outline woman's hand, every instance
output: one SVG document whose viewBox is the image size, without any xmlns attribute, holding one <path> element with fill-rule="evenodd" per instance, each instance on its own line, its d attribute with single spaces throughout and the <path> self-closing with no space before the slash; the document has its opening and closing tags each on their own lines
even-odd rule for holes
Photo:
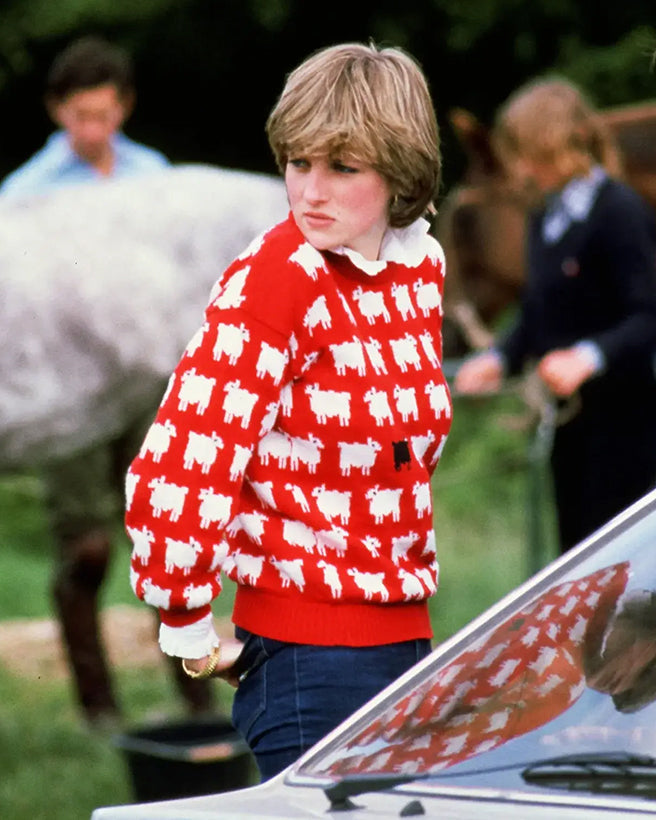
<svg viewBox="0 0 656 820">
<path fill-rule="evenodd" d="M 594 374 L 596 369 L 589 356 L 575 348 L 555 350 L 545 355 L 541 360 L 538 366 L 538 374 L 544 383 L 554 395 L 563 398 L 567 398 L 574 394 L 584 382 Z"/>
<path fill-rule="evenodd" d="M 463 363 L 455 375 L 454 386 L 456 392 L 465 394 L 490 393 L 498 391 L 501 385 L 503 377 L 503 367 L 499 355 L 492 351 L 488 351 L 477 355 Z"/>
<path fill-rule="evenodd" d="M 208 677 L 225 679 L 232 686 L 237 687 L 241 671 L 237 663 L 242 651 L 243 643 L 236 639 L 230 638 L 221 640 L 220 644 L 219 659 L 213 671 Z M 212 656 L 208 655 L 198 659 L 186 659 L 182 662 L 187 670 L 200 674 L 207 668 Z"/>
</svg>

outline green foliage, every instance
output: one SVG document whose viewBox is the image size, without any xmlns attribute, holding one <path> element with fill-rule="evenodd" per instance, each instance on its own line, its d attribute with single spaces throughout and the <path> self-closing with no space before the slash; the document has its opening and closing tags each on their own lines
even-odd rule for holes
<svg viewBox="0 0 656 820">
<path fill-rule="evenodd" d="M 653 61 L 656 48 L 656 28 L 644 25 L 633 30 L 610 45 L 586 47 L 577 34 L 571 34 L 564 40 L 557 68 L 582 87 L 594 91 L 594 101 L 601 106 L 619 105 L 629 100 L 656 97 L 656 75 Z"/>
</svg>

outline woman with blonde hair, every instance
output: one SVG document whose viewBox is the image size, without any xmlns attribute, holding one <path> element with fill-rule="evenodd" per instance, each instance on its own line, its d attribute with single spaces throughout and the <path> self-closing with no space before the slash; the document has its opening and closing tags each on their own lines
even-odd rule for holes
<svg viewBox="0 0 656 820">
<path fill-rule="evenodd" d="M 431 628 L 427 602 L 437 587 L 437 568 L 430 482 L 450 426 L 451 404 L 441 365 L 441 296 L 445 272 L 443 253 L 424 218 L 438 192 L 441 167 L 436 119 L 427 83 L 416 61 L 402 50 L 354 43 L 331 47 L 314 54 L 292 72 L 267 124 L 269 141 L 285 181 L 290 208 L 289 217 L 260 236 L 226 269 L 211 295 L 204 322 L 178 364 L 153 426 L 128 474 L 127 526 L 134 543 L 131 581 L 137 596 L 161 610 L 160 646 L 165 653 L 181 658 L 185 671 L 194 678 L 221 677 L 237 685 L 232 719 L 252 748 L 263 778 L 274 775 L 430 651 Z M 211 603 L 221 590 L 221 571 L 237 584 L 233 613 L 237 639 L 219 641 L 213 629 Z"/>
<path fill-rule="evenodd" d="M 516 325 L 492 349 L 465 362 L 456 375 L 455 388 L 464 393 L 498 389 L 505 375 L 515 375 L 531 363 L 563 412 L 564 423 L 557 428 L 551 457 L 561 550 L 566 551 L 650 489 L 656 480 L 656 388 L 653 365 L 656 342 L 656 229 L 652 212 L 637 194 L 621 181 L 621 159 L 597 112 L 573 83 L 555 77 L 531 81 L 513 93 L 498 111 L 493 131 L 494 143 L 510 174 L 532 198 L 535 206 L 527 225 L 526 282 Z"/>
</svg>

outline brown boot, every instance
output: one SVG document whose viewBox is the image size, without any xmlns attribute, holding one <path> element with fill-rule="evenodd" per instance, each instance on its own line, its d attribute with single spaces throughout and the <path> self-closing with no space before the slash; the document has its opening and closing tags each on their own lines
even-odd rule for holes
<svg viewBox="0 0 656 820">
<path fill-rule="evenodd" d="M 78 700 L 88 721 L 93 725 L 106 724 L 119 721 L 119 709 L 114 694 L 99 625 L 98 592 L 105 575 L 111 552 L 110 539 L 104 530 L 96 529 L 72 538 L 61 538 L 61 553 L 53 584 L 53 596 L 61 627 L 63 641 Z"/>
</svg>

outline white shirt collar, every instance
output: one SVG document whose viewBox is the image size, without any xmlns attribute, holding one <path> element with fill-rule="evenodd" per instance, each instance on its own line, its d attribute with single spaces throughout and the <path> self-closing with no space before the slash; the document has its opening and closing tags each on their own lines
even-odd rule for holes
<svg viewBox="0 0 656 820">
<path fill-rule="evenodd" d="M 384 270 L 388 262 L 403 264 L 409 267 L 417 267 L 430 254 L 429 241 L 433 238 L 428 236 L 429 224 L 425 219 L 419 218 L 405 228 L 388 228 L 382 239 L 379 259 L 375 260 L 366 259 L 358 252 L 344 246 L 334 247 L 333 252 L 347 256 L 355 266 L 368 275 L 374 276 Z"/>
<path fill-rule="evenodd" d="M 574 222 L 582 222 L 586 220 L 595 201 L 600 186 L 607 177 L 605 170 L 599 166 L 594 166 L 587 176 L 573 179 L 557 194 L 550 199 L 542 222 L 542 235 L 545 242 L 552 245 L 560 239 Z"/>
</svg>

